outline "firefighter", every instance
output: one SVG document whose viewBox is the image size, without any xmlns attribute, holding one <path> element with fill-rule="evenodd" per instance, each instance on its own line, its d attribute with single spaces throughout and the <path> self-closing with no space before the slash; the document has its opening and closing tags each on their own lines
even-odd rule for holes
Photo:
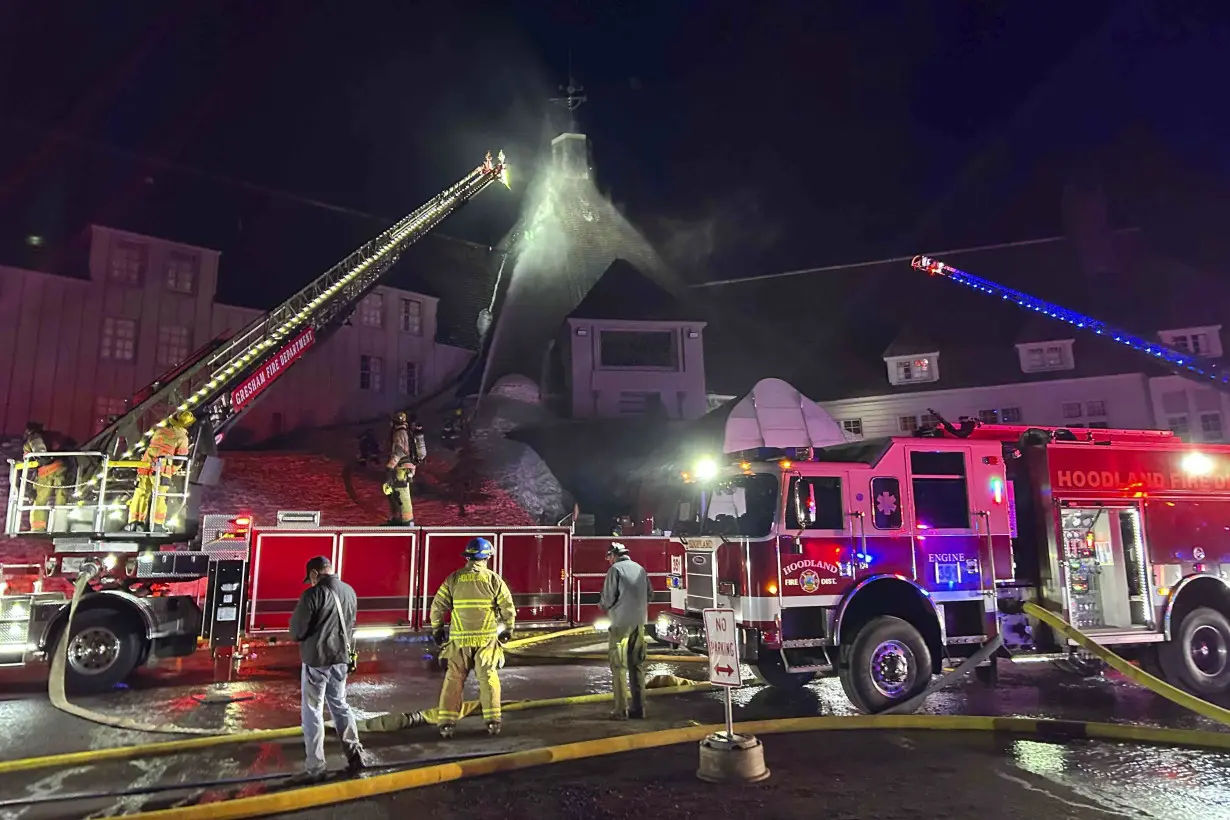
<svg viewBox="0 0 1230 820">
<path fill-rule="evenodd" d="M 27 473 L 26 482 L 34 487 L 33 507 L 40 508 L 55 506 L 67 505 L 67 491 L 68 465 L 64 458 L 39 457 L 37 453 L 59 452 L 59 438 L 56 434 L 45 431 L 41 423 L 29 421 L 23 435 L 23 461 L 37 463 L 37 468 L 33 476 Z M 46 532 L 48 524 L 48 509 L 33 509 L 30 514 L 31 529 L 35 532 Z M 48 446 L 50 441 L 55 450 Z"/>
<path fill-rule="evenodd" d="M 409 419 L 409 432 L 413 445 L 412 449 L 413 459 L 416 465 L 426 462 L 427 452 L 425 430 L 424 426 L 419 422 L 416 414 L 410 414 Z"/>
<path fill-rule="evenodd" d="M 399 411 L 392 418 L 392 428 L 390 454 L 386 464 L 385 482 L 382 489 L 389 500 L 390 510 L 390 518 L 386 523 L 390 526 L 414 526 L 413 508 L 410 490 L 411 482 L 416 471 L 409 435 L 407 414 Z"/>
<path fill-rule="evenodd" d="M 141 465 L 138 469 L 137 484 L 129 504 L 128 523 L 126 527 L 127 531 L 148 531 L 149 525 L 147 519 L 155 487 L 156 471 L 160 469 L 161 485 L 157 500 L 154 504 L 153 523 L 157 528 L 165 527 L 167 515 L 166 486 L 172 477 L 186 466 L 170 458 L 188 456 L 190 445 L 188 430 L 195 422 L 195 416 L 189 411 L 182 411 L 171 417 L 165 426 L 157 427 L 141 459 Z M 158 459 L 165 459 L 159 469 Z"/>
<path fill-rule="evenodd" d="M 486 566 L 494 551 L 491 542 L 482 538 L 473 538 L 465 548 L 466 565 L 448 576 L 435 595 L 431 609 L 432 640 L 442 648 L 441 657 L 448 665 L 439 701 L 439 730 L 442 738 L 451 738 L 460 715 L 465 680 L 471 670 L 476 672 L 483 715 L 489 734 L 498 736 L 501 726 L 501 690 L 498 672 L 504 661 L 503 643 L 511 638 L 516 615 L 511 592 L 502 578 Z M 452 621 L 446 632 L 444 616 L 450 612 Z"/>
<path fill-rule="evenodd" d="M 600 608 L 609 616 L 609 661 L 612 673 L 614 708 L 612 718 L 619 720 L 644 718 L 644 704 L 646 644 L 645 625 L 648 619 L 648 603 L 652 596 L 652 588 L 646 570 L 630 558 L 626 546 L 614 541 L 606 553 L 610 567 L 606 576 L 599 602 Z"/>
</svg>

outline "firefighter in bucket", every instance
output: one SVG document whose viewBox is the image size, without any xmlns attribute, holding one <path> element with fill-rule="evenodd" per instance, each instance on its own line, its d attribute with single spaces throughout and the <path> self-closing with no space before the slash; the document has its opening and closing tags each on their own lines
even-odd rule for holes
<svg viewBox="0 0 1230 820">
<path fill-rule="evenodd" d="M 149 531 L 148 515 L 153 500 L 153 525 L 160 530 L 165 528 L 167 516 L 166 494 L 171 480 L 177 473 L 181 473 L 186 464 L 172 458 L 188 456 L 190 448 L 188 430 L 195 422 L 195 416 L 189 411 L 182 411 L 171 417 L 164 426 L 157 427 L 142 457 L 135 490 L 129 504 L 127 532 Z M 156 478 L 158 490 L 156 502 L 154 501 Z"/>
<path fill-rule="evenodd" d="M 491 542 L 483 538 L 473 538 L 465 548 L 466 565 L 447 577 L 435 595 L 430 614 L 433 639 L 442 649 L 439 657 L 448 665 L 438 707 L 438 726 L 442 738 L 451 738 L 461 715 L 464 685 L 470 671 L 475 671 L 478 682 L 482 712 L 490 735 L 498 735 L 501 728 L 501 689 L 498 671 L 504 664 L 503 643 L 511 638 L 516 613 L 511 593 L 504 579 L 486 566 L 494 551 Z M 451 622 L 447 630 L 444 624 L 445 614 L 451 612 Z"/>
</svg>

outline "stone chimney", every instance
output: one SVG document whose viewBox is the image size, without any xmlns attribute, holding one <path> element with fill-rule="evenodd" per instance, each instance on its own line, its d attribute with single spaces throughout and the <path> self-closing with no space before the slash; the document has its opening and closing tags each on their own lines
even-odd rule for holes
<svg viewBox="0 0 1230 820">
<path fill-rule="evenodd" d="M 590 145 L 586 135 L 577 133 L 566 132 L 552 139 L 552 159 L 555 170 L 566 178 L 584 180 L 591 180 L 591 162 Z"/>
</svg>

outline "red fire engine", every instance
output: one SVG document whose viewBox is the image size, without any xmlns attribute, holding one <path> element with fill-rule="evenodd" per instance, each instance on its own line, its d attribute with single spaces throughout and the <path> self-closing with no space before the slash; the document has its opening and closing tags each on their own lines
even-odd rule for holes
<svg viewBox="0 0 1230 820">
<path fill-rule="evenodd" d="M 770 684 L 798 687 L 819 673 L 836 672 L 853 704 L 873 713 L 920 694 L 946 658 L 966 658 L 997 633 L 1004 639 L 1000 656 L 977 670 L 981 679 L 994 681 L 997 661 L 1057 660 L 1082 665 L 1073 645 L 1020 613 L 1022 601 L 1035 601 L 1058 613 L 1098 642 L 1155 670 L 1172 683 L 1205 697 L 1230 691 L 1230 593 L 1225 580 L 1230 558 L 1230 446 L 1187 445 L 1169 432 L 1047 429 L 966 423 L 959 429 L 946 422 L 912 437 L 894 437 L 788 451 L 742 453 L 722 476 L 695 484 L 671 549 L 671 612 L 665 638 L 682 646 L 702 647 L 701 610 L 715 606 L 735 608 L 741 629 L 744 656 Z M 1117 341 L 1186 376 L 1224 387 L 1230 379 L 1215 362 L 1164 346 L 921 256 L 914 266 Z"/>
</svg>

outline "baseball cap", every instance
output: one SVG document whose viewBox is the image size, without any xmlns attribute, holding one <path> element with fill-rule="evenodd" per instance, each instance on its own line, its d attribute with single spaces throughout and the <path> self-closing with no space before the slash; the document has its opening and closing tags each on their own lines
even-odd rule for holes
<svg viewBox="0 0 1230 820">
<path fill-rule="evenodd" d="M 318 556 L 309 560 L 306 565 L 304 583 L 310 583 L 310 574 L 313 570 L 319 572 L 332 570 L 331 560 L 327 557 L 323 556 Z"/>
</svg>

